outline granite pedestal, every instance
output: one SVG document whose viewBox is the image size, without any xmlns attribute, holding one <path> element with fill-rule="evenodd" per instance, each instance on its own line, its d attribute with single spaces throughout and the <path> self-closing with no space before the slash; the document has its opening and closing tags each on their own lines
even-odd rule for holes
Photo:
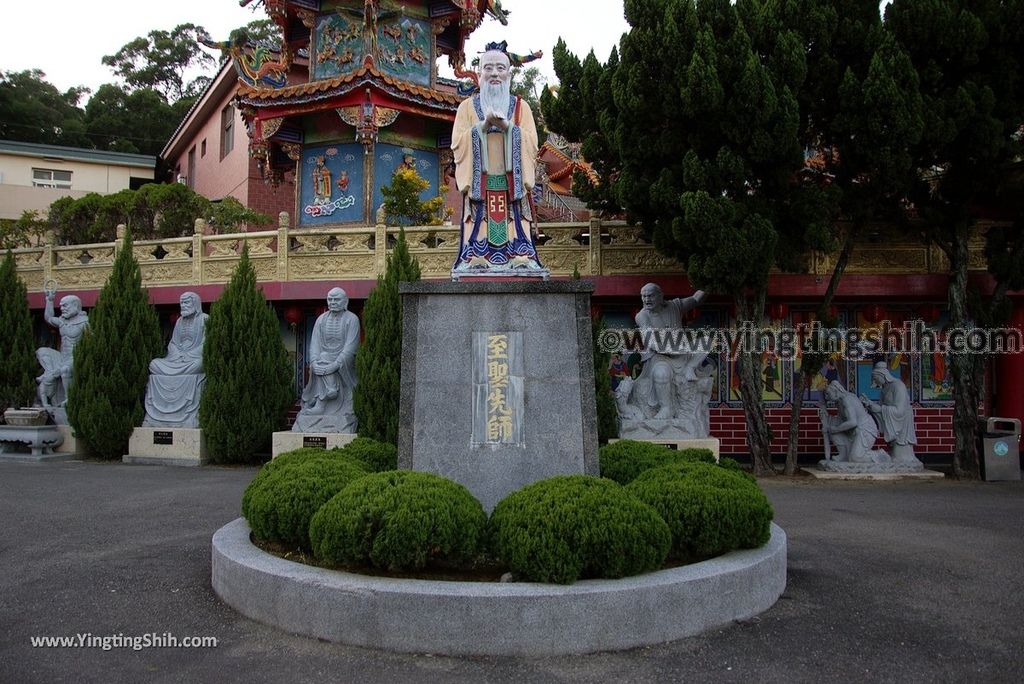
<svg viewBox="0 0 1024 684">
<path fill-rule="evenodd" d="M 122 458 L 124 463 L 155 465 L 196 466 L 202 465 L 208 461 L 205 438 L 201 429 L 163 427 L 159 428 L 137 427 L 133 431 L 129 441 L 129 453 Z"/>
<path fill-rule="evenodd" d="M 358 435 L 349 433 L 306 433 L 287 431 L 273 432 L 272 439 L 272 457 L 275 458 L 283 453 L 303 448 L 316 448 L 331 449 L 343 447 L 353 441 Z"/>
<path fill-rule="evenodd" d="M 399 286 L 403 297 L 403 334 L 398 466 L 437 474 L 465 485 L 488 511 L 510 492 L 538 480 L 564 474 L 599 474 L 590 311 L 591 282 L 577 281 L 513 282 L 406 283 Z"/>
</svg>

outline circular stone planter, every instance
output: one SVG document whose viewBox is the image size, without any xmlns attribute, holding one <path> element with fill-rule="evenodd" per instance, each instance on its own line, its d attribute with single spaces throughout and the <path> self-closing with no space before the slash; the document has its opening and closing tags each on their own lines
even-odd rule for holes
<svg viewBox="0 0 1024 684">
<path fill-rule="evenodd" d="M 769 542 L 761 548 L 734 552 L 700 563 L 617 580 L 585 580 L 566 586 L 552 584 L 436 581 L 374 577 L 318 568 L 284 560 L 253 546 L 245 519 L 239 518 L 215 532 L 212 544 L 212 586 L 219 597 L 243 615 L 289 632 L 352 645 L 397 651 L 460 655 L 563 655 L 632 648 L 675 640 L 757 615 L 772 606 L 786 587 L 786 544 L 785 531 L 773 523 Z"/>
</svg>

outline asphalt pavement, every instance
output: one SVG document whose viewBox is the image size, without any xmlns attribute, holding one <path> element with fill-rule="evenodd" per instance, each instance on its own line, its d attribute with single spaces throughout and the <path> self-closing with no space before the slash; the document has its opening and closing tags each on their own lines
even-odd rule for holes
<svg viewBox="0 0 1024 684">
<path fill-rule="evenodd" d="M 0 515 L 5 533 L 0 538 L 0 682 L 476 682 L 887 682 L 1024 682 L 1024 483 L 908 482 L 821 482 L 806 478 L 780 478 L 761 482 L 789 539 L 788 589 L 774 607 L 756 618 L 686 640 L 631 651 L 551 658 L 465 658 L 385 653 L 290 635 L 242 617 L 217 599 L 210 586 L 210 540 L 215 530 L 238 516 L 241 495 L 255 468 L 179 468 L 79 462 L 37 464 L 0 462 Z M 32 648 L 31 637 L 80 635 L 106 636 L 213 636 L 218 645 L 205 648 Z"/>
</svg>

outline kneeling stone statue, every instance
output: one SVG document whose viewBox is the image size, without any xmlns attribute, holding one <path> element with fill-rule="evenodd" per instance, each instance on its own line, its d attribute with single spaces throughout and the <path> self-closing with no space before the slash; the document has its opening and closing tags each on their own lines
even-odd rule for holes
<svg viewBox="0 0 1024 684">
<path fill-rule="evenodd" d="M 201 302 L 197 293 L 187 292 L 180 297 L 180 316 L 175 325 L 165 357 L 153 359 L 150 364 L 150 373 L 145 400 L 146 415 L 142 427 L 170 427 L 199 428 L 198 415 L 200 401 L 206 378 L 203 366 L 203 346 L 208 315 L 201 311 Z"/>
</svg>

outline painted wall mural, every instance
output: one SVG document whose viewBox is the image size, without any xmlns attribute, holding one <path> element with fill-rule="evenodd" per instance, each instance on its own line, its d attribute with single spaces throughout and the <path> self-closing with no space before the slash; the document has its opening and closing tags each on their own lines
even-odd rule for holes
<svg viewBox="0 0 1024 684">
<path fill-rule="evenodd" d="M 300 205 L 300 223 L 305 226 L 358 221 L 363 222 L 365 210 L 363 196 L 364 179 L 363 166 L 363 148 L 359 143 L 305 147 L 302 158 Z"/>
<path fill-rule="evenodd" d="M 430 25 L 426 20 L 406 15 L 402 10 L 379 10 L 375 12 L 362 8 L 339 7 L 336 12 L 318 16 L 314 29 L 312 64 L 313 68 L 313 80 L 330 79 L 349 72 L 362 66 L 366 54 L 373 54 L 379 70 L 398 79 L 424 86 L 430 86 L 433 66 L 432 53 L 432 36 Z"/>
<path fill-rule="evenodd" d="M 313 43 L 315 49 L 312 56 L 313 80 L 333 78 L 353 70 L 362 64 L 365 48 L 364 34 L 362 20 L 339 12 L 320 16 L 315 24 Z"/>
<path fill-rule="evenodd" d="M 432 61 L 432 35 L 429 22 L 406 16 L 398 16 L 379 25 L 377 39 L 377 59 L 379 68 L 384 72 L 401 80 L 411 82 L 423 86 L 429 86 L 431 81 Z"/>
</svg>

